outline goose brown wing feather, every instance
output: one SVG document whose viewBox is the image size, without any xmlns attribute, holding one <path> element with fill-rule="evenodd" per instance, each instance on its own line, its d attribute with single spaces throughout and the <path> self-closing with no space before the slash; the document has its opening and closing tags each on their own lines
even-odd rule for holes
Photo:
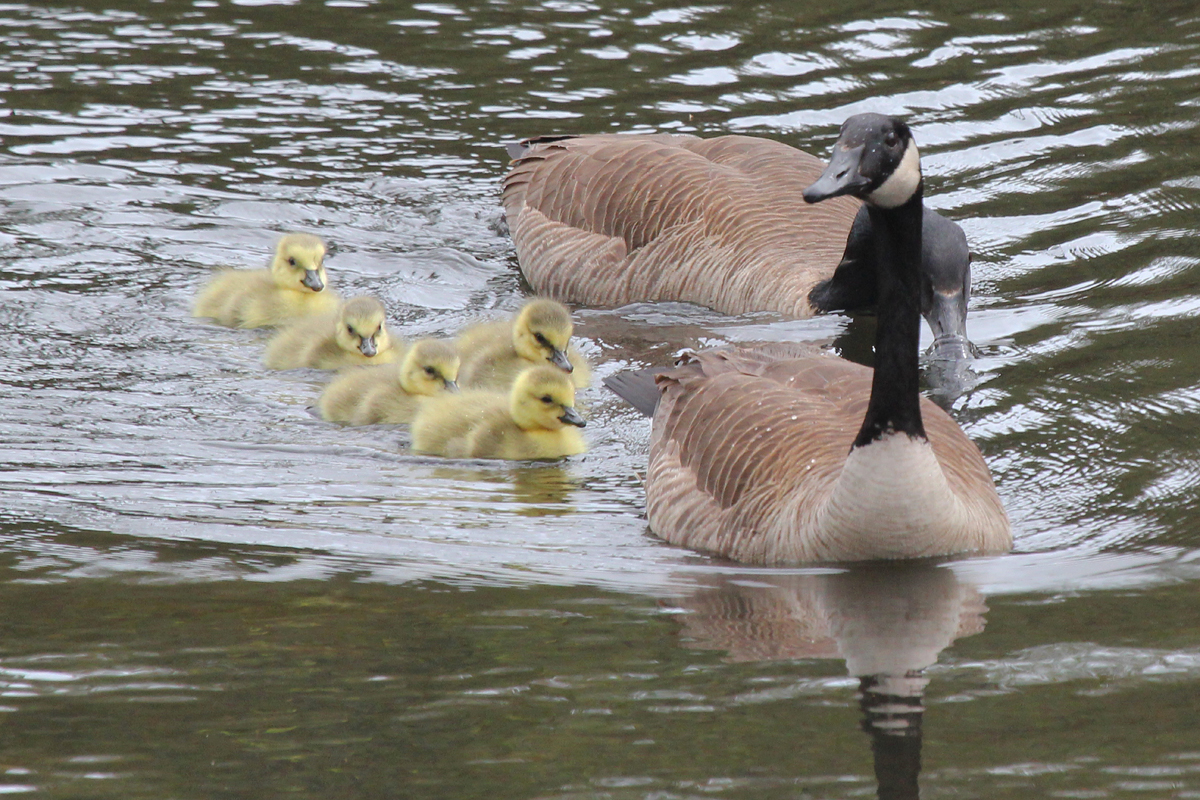
<svg viewBox="0 0 1200 800">
<path fill-rule="evenodd" d="M 773 364 L 753 363 L 728 362 L 715 374 L 685 377 L 677 390 L 668 389 L 663 395 L 671 410 L 663 419 L 662 436 L 678 443 L 681 466 L 692 474 L 697 489 L 710 496 L 722 509 L 736 506 L 750 487 L 774 486 L 778 492 L 788 488 L 788 481 L 768 480 L 770 476 L 798 474 L 814 460 L 841 466 L 861 422 L 861 411 L 855 415 L 855 389 L 869 396 L 870 370 L 828 357 L 820 357 Z M 788 366 L 796 371 L 787 382 L 778 379 Z"/>
<path fill-rule="evenodd" d="M 818 281 L 830 276 L 839 262 L 859 202 L 848 197 L 812 206 L 802 202 L 801 190 L 820 174 L 822 162 L 806 153 L 770 140 L 737 136 L 702 139 L 681 135 L 601 135 L 528 142 L 529 150 L 514 162 L 503 184 L 503 202 L 522 269 L 536 291 L 565 301 L 611 307 L 637 301 L 669 300 L 695 302 L 730 314 L 764 309 L 802 318 L 813 313 L 806 296 Z"/>
</svg>

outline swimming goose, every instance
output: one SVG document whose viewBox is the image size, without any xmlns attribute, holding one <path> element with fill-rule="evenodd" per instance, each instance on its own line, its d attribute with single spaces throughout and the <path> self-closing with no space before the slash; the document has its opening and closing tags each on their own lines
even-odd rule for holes
<svg viewBox="0 0 1200 800">
<path fill-rule="evenodd" d="M 571 374 L 572 383 L 581 389 L 590 383 L 590 370 L 585 359 L 570 343 L 574 328 L 569 312 L 561 303 L 543 298 L 534 298 L 527 302 L 511 321 L 497 321 L 470 326 L 461 333 L 456 342 L 462 361 L 459 383 L 465 388 L 479 388 L 507 390 L 518 375 L 530 366 L 549 363 Z"/>
<path fill-rule="evenodd" d="M 279 331 L 268 342 L 263 361 L 267 368 L 280 370 L 307 367 L 319 369 L 338 369 L 349 366 L 394 362 L 401 352 L 393 346 L 385 325 L 385 310 L 381 302 L 371 296 L 358 296 L 347 301 L 335 312 L 299 319 Z"/>
<path fill-rule="evenodd" d="M 340 300 L 329 287 L 323 262 L 326 249 L 321 239 L 313 235 L 294 233 L 281 237 L 269 268 L 258 270 L 220 270 L 196 297 L 192 316 L 211 318 L 219 324 L 229 327 L 252 328 L 280 325 L 298 317 L 332 311 Z"/>
<path fill-rule="evenodd" d="M 667 541 L 752 563 L 788 563 L 908 558 L 954 554 L 1003 552 L 1012 545 L 1009 523 L 983 457 L 952 418 L 918 393 L 918 363 L 922 186 L 918 150 L 904 121 L 867 113 L 845 122 L 828 168 L 803 194 L 812 204 L 848 194 L 864 199 L 876 231 L 878 308 L 874 371 L 828 355 L 806 355 L 786 345 L 708 351 L 685 356 L 677 367 L 650 377 L 658 391 L 644 411 L 656 400 L 645 489 L 650 528 Z M 644 372 L 613 376 L 606 384 L 637 402 L 649 383 Z"/>
<path fill-rule="evenodd" d="M 326 387 L 318 401 L 318 411 L 325 420 L 352 425 L 399 424 L 410 422 L 416 411 L 419 398 L 434 396 L 446 391 L 457 392 L 456 378 L 459 366 L 459 357 L 452 343 L 433 339 L 421 339 L 411 345 L 398 364 L 360 367 L 341 374 Z"/>
<path fill-rule="evenodd" d="M 536 137 L 508 147 L 514 161 L 503 181 L 503 206 L 523 274 L 537 293 L 564 302 L 597 307 L 616 307 L 636 302 L 687 301 L 729 314 L 771 310 L 793 319 L 820 313 L 875 305 L 874 259 L 876 236 L 870 214 L 854 197 L 840 197 L 814 207 L 802 202 L 802 190 L 819 176 L 824 165 L 817 157 L 775 141 L 745 136 L 698 137 L 676 134 L 604 135 Z M 921 275 L 921 309 L 937 341 L 966 340 L 966 315 L 970 284 L 970 253 L 961 227 L 932 211 L 925 210 Z"/>
<path fill-rule="evenodd" d="M 495 458 L 517 460 L 558 458 L 585 452 L 586 444 L 578 429 L 586 424 L 574 407 L 574 387 L 568 375 L 554 366 L 529 367 L 517 378 L 508 394 L 482 390 L 468 390 L 456 395 L 443 395 L 423 400 L 412 424 L 412 448 L 414 452 L 452 457 Z"/>
</svg>

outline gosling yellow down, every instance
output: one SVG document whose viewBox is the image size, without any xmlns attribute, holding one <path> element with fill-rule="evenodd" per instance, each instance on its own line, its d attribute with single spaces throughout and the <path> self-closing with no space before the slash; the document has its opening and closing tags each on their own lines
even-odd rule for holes
<svg viewBox="0 0 1200 800">
<path fill-rule="evenodd" d="M 385 325 L 385 310 L 381 302 L 370 296 L 359 296 L 348 301 L 335 312 L 297 320 L 274 335 L 268 343 L 263 364 L 270 369 L 292 369 L 306 367 L 321 369 L 339 369 L 344 367 L 395 362 L 400 351 L 393 347 Z"/>
<path fill-rule="evenodd" d="M 528 368 L 515 381 L 509 394 L 481 390 L 467 391 L 457 395 L 442 395 L 422 401 L 412 425 L 412 448 L 414 452 L 458 458 L 495 458 L 516 460 L 560 458 L 585 452 L 586 444 L 579 430 L 586 424 L 574 407 L 574 386 L 566 373 L 550 365 Z"/>
<path fill-rule="evenodd" d="M 398 364 L 356 368 L 338 376 L 325 389 L 318 402 L 318 411 L 324 420 L 352 425 L 401 424 L 411 422 L 421 398 L 457 391 L 456 381 L 460 360 L 454 346 L 449 342 L 423 338 L 412 345 Z"/>
<path fill-rule="evenodd" d="M 483 323 L 469 327 L 460 334 L 456 342 L 462 360 L 459 381 L 464 388 L 506 391 L 521 372 L 531 366 L 550 364 L 569 374 L 575 387 L 585 388 L 590 381 L 590 370 L 584 358 L 570 343 L 573 327 L 569 311 L 559 302 L 542 298 L 534 298 L 525 304 L 512 320 Z"/>
<path fill-rule="evenodd" d="M 326 249 L 321 239 L 313 235 L 293 233 L 286 235 L 279 241 L 270 268 L 258 270 L 221 269 L 200 292 L 194 304 L 193 317 L 210 318 L 222 326 L 241 328 L 255 328 L 281 325 L 299 317 L 333 311 L 340 299 L 329 287 L 323 262 Z"/>
</svg>

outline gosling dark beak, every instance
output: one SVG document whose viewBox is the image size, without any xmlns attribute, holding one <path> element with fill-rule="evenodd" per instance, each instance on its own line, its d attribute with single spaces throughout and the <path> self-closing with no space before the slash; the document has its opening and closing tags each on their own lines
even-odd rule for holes
<svg viewBox="0 0 1200 800">
<path fill-rule="evenodd" d="M 857 194 L 869 188 L 871 181 L 859 174 L 859 166 L 864 150 L 863 146 L 846 148 L 839 142 L 835 147 L 830 162 L 818 180 L 804 190 L 803 197 L 806 202 L 813 203 L 848 194 Z"/>
<path fill-rule="evenodd" d="M 305 286 L 315 292 L 321 292 L 324 288 L 324 284 L 317 270 L 306 270 L 305 275 L 301 282 Z"/>
<path fill-rule="evenodd" d="M 444 380 L 444 387 L 447 391 L 452 392 L 458 392 L 459 390 L 458 384 L 452 380 Z"/>
<path fill-rule="evenodd" d="M 558 419 L 565 424 L 582 428 L 586 426 L 584 418 L 578 413 L 574 407 L 564 407 L 564 414 Z"/>
<path fill-rule="evenodd" d="M 570 362 L 565 352 L 556 348 L 552 348 L 549 360 L 552 364 L 568 373 L 573 372 L 573 366 Z"/>
<path fill-rule="evenodd" d="M 378 351 L 377 350 L 374 336 L 366 337 L 361 340 L 359 348 L 361 353 L 365 356 L 372 357 L 376 355 Z"/>
</svg>

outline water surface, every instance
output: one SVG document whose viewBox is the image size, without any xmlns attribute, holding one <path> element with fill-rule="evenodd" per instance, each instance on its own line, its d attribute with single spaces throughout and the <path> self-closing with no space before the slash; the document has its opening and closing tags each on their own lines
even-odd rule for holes
<svg viewBox="0 0 1200 800">
<path fill-rule="evenodd" d="M 7 607 L 0 642 L 0 790 L 66 797 L 382 796 L 443 797 L 858 797 L 921 786 L 925 796 L 1200 797 L 1200 747 L 1194 735 L 1200 644 L 1194 598 L 1198 574 L 1197 481 L 1200 154 L 1196 154 L 1200 16 L 1191 3 L 938 3 L 914 13 L 887 4 L 503 2 L 84 1 L 0 6 L 0 447 L 0 587 Z M 525 293 L 497 203 L 505 142 L 537 133 L 646 130 L 768 135 L 824 155 L 845 116 L 867 110 L 905 115 L 921 142 L 929 204 L 963 225 L 975 255 L 970 335 L 980 349 L 974 388 L 944 401 L 987 457 L 1017 535 L 1013 555 L 898 570 L 746 570 L 663 544 L 648 533 L 641 508 L 648 424 L 600 389 L 585 390 L 590 453 L 552 466 L 440 461 L 408 455 L 403 428 L 341 429 L 311 415 L 324 373 L 268 373 L 259 365 L 265 333 L 220 329 L 188 318 L 190 299 L 216 265 L 262 266 L 280 231 L 317 232 L 334 247 L 327 266 L 342 293 L 376 293 L 403 337 L 443 333 L 519 306 Z M 806 340 L 869 360 L 870 316 L 781 321 L 767 314 L 732 318 L 687 306 L 579 311 L 581 345 L 601 377 L 624 367 L 663 362 L 684 347 L 766 339 Z"/>
</svg>

